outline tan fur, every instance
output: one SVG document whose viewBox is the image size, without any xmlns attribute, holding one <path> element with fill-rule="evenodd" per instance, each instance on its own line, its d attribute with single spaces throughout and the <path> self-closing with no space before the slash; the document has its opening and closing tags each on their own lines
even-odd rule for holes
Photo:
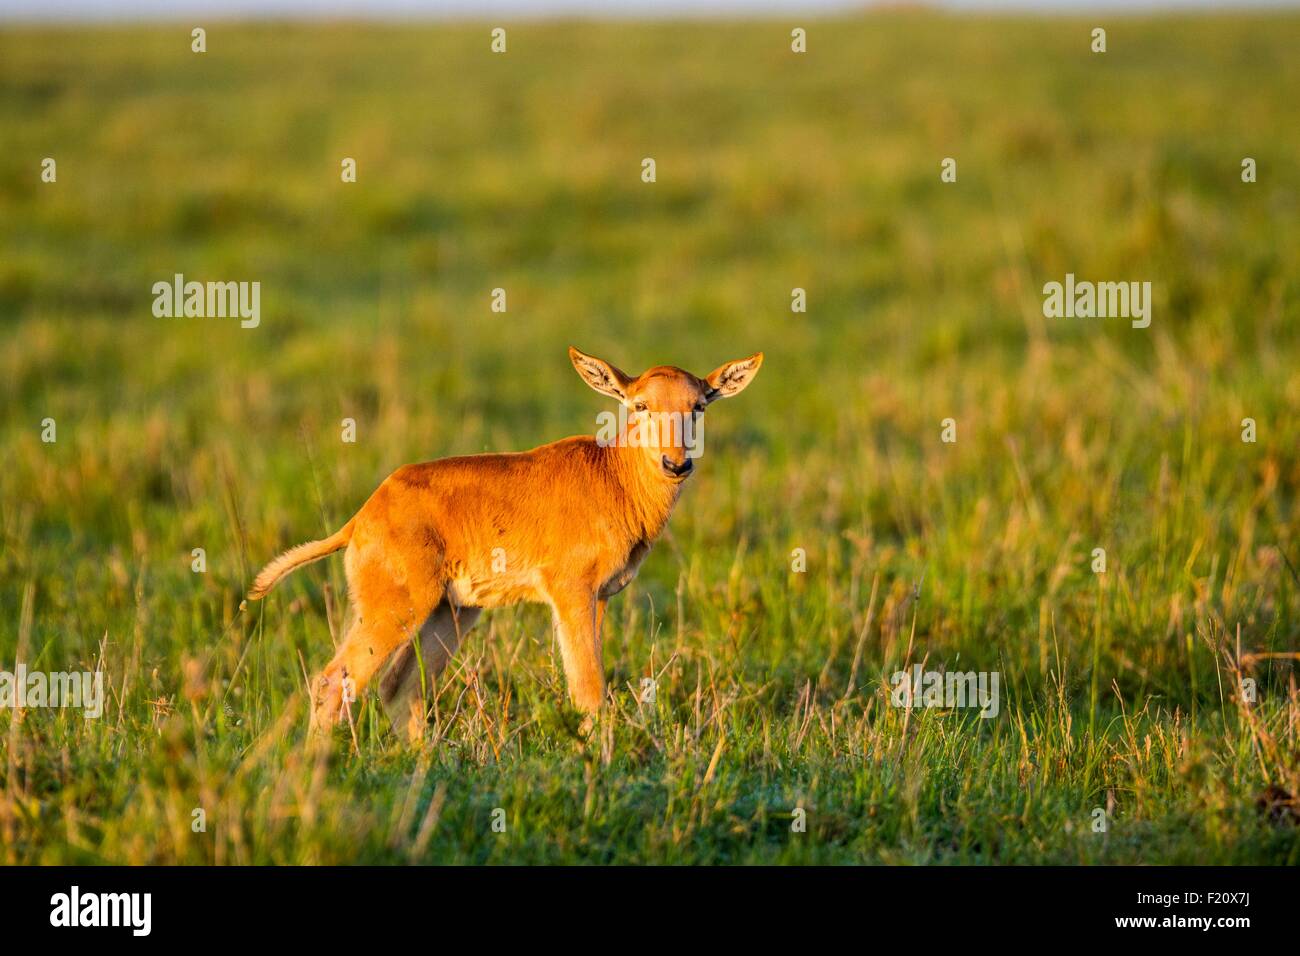
<svg viewBox="0 0 1300 956">
<path fill-rule="evenodd" d="M 481 610 L 529 601 L 548 604 L 552 609 L 571 699 L 584 712 L 598 711 L 604 697 L 600 628 L 606 600 L 626 586 L 668 521 L 686 476 L 673 473 L 687 465 L 687 450 L 669 441 L 638 447 L 623 443 L 604 445 L 586 436 L 567 438 L 526 452 L 458 457 L 401 467 L 384 481 L 354 517 L 332 537 L 295 547 L 271 562 L 258 575 L 248 597 L 259 599 L 288 571 L 343 548 L 353 619 L 341 648 L 316 681 L 312 725 L 322 731 L 335 725 L 346 702 L 357 698 L 384 663 L 396 657 L 380 688 L 388 713 L 402 732 L 418 730 L 424 716 L 422 686 L 436 678 Z M 570 348 L 573 365 L 593 388 L 622 402 L 636 421 L 637 409 L 690 415 L 717 398 L 735 395 L 753 379 L 763 354 L 723 365 L 704 380 L 674 367 L 659 366 L 634 379 L 605 362 Z M 412 639 L 418 634 L 424 681 Z"/>
<path fill-rule="evenodd" d="M 342 529 L 326 539 L 304 543 L 287 551 L 273 560 L 259 572 L 248 595 L 250 599 L 257 600 L 266 594 L 281 577 L 300 566 L 320 559 L 346 546 L 350 542 L 352 522 L 348 522 Z"/>
</svg>

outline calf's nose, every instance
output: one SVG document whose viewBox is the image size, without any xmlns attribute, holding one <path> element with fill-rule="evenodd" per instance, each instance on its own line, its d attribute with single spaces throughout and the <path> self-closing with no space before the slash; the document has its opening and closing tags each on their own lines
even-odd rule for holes
<svg viewBox="0 0 1300 956">
<path fill-rule="evenodd" d="M 690 474 L 693 469 L 693 459 L 689 458 L 685 458 L 681 463 L 675 463 L 665 455 L 662 458 L 662 466 L 667 473 L 677 477 L 681 477 Z"/>
</svg>

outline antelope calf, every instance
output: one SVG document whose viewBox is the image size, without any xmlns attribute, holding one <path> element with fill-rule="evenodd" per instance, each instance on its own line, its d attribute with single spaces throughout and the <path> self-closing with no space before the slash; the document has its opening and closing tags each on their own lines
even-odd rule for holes
<svg viewBox="0 0 1300 956">
<path fill-rule="evenodd" d="M 249 599 L 260 599 L 290 570 L 344 548 L 352 618 L 341 647 L 313 684 L 312 728 L 328 732 L 390 657 L 394 661 L 379 685 L 382 700 L 398 731 L 412 736 L 423 727 L 423 682 L 437 677 L 483 609 L 533 601 L 551 606 L 571 701 L 589 714 L 598 710 L 605 696 L 600 631 L 607 600 L 627 586 L 666 524 L 699 453 L 700 417 L 710 402 L 741 393 L 762 366 L 762 353 L 724 364 L 703 379 L 676 367 L 657 366 L 634 378 L 608 363 L 570 347 L 569 357 L 587 385 L 625 406 L 612 436 L 574 436 L 521 453 L 483 454 L 403 466 L 389 476 L 341 529 L 327 538 L 297 546 L 274 559 L 256 577 Z M 682 422 L 686 428 L 663 428 L 663 422 Z M 418 631 L 419 651 L 411 649 Z"/>
</svg>

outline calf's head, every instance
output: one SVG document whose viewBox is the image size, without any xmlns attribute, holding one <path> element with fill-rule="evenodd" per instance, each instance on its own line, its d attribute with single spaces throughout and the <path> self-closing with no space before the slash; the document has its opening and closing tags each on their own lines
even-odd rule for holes
<svg viewBox="0 0 1300 956">
<path fill-rule="evenodd" d="M 570 347 L 569 355 L 578 373 L 596 391 L 618 400 L 625 410 L 626 422 L 612 436 L 618 443 L 641 449 L 652 466 L 669 482 L 682 482 L 693 473 L 696 459 L 703 453 L 703 414 L 711 402 L 739 394 L 754 378 L 763 361 L 761 352 L 739 360 L 725 363 L 703 379 L 675 366 L 656 366 L 633 378 L 608 362 Z"/>
</svg>

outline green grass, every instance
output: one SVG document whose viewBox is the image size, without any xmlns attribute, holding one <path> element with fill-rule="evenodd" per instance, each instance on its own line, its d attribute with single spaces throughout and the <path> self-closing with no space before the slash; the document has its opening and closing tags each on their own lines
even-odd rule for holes
<svg viewBox="0 0 1300 956">
<path fill-rule="evenodd" d="M 0 668 L 103 669 L 110 692 L 105 717 L 0 709 L 0 858 L 7 862 L 1300 863 L 1300 830 L 1257 812 L 1265 786 L 1300 791 L 1300 706 L 1291 657 L 1300 647 L 1300 468 L 1300 129 L 1295 122 L 1300 16 L 1108 18 L 1109 53 L 1088 52 L 1090 21 L 892 13 L 809 23 L 809 54 L 790 54 L 788 23 L 513 24 L 505 57 L 488 53 L 487 25 L 209 25 L 208 54 L 189 53 L 189 26 L 0 30 Z M 282 548 L 337 528 L 396 465 L 448 455 L 524 448 L 594 428 L 605 403 L 579 382 L 564 353 L 571 343 L 631 370 L 668 362 L 700 372 L 762 348 L 767 364 L 746 394 L 710 412 L 708 455 L 637 581 L 609 608 L 605 662 L 615 700 L 591 741 L 579 738 L 542 608 L 488 613 L 440 687 L 427 741 L 413 750 L 384 735 L 372 700 L 327 760 L 305 749 L 304 673 L 325 664 L 344 612 L 339 558 L 299 571 L 262 604 L 237 610 L 253 572 Z M 1002 675 L 1000 716 L 890 707 L 888 675 L 914 662 Z M 1070 273 L 1091 280 L 1152 280 L 1154 322 L 1043 319 L 1041 287 Z M 174 275 L 262 282 L 262 323 L 152 317 L 151 284 Z M 1257 702 L 1239 700 L 1237 670 L 1257 681 Z M 653 706 L 633 696 L 645 675 L 659 681 Z M 343 156 L 358 159 L 359 183 L 338 181 Z M 958 159 L 958 183 L 939 183 L 942 157 Z M 808 314 L 789 311 L 794 286 L 808 289 Z M 492 288 L 508 289 L 508 313 L 489 311 Z M 1259 182 L 1240 182 L 1242 157 L 1258 160 Z M 58 160 L 57 184 L 39 182 L 44 156 Z M 357 419 L 358 442 L 340 442 L 341 418 Z M 658 182 L 640 182 L 642 157 L 657 159 Z M 1258 443 L 1240 441 L 1242 418 L 1258 421 Z M 1091 573 L 1092 548 L 1107 549 L 1107 573 Z M 807 810 L 807 832 L 791 832 L 791 808 Z M 1111 812 L 1106 833 L 1092 832 L 1095 807 Z M 57 420 L 57 443 L 40 441 L 44 418 Z"/>
</svg>

